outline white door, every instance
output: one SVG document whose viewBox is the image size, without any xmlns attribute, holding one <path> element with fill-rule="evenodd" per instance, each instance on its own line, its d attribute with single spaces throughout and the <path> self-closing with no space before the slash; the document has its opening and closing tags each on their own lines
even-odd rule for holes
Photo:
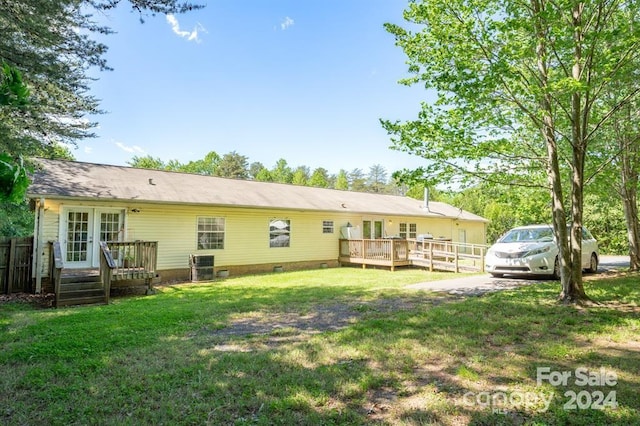
<svg viewBox="0 0 640 426">
<path fill-rule="evenodd" d="M 79 207 L 71 207 L 64 210 L 61 234 L 61 245 L 65 268 L 81 268 L 98 267 L 100 262 L 99 241 L 124 241 L 124 214 L 122 210 L 85 208 Z"/>
<path fill-rule="evenodd" d="M 98 209 L 95 213 L 96 226 L 95 231 L 94 240 L 98 242 L 120 241 L 124 241 L 124 214 L 122 210 L 110 210 Z M 93 249 L 93 267 L 99 267 L 100 257 L 100 247 L 98 243 L 95 243 Z"/>
<path fill-rule="evenodd" d="M 465 244 L 466 244 L 467 235 L 466 234 L 466 230 L 464 229 L 459 229 L 458 232 L 458 242 L 463 245 L 459 248 L 459 252 L 464 253 L 469 253 L 468 248 Z"/>
<path fill-rule="evenodd" d="M 63 231 L 61 234 L 61 246 L 63 253 L 64 264 L 66 268 L 86 268 L 92 266 L 93 262 L 93 227 L 93 209 L 87 208 L 69 208 L 64 212 Z"/>
</svg>

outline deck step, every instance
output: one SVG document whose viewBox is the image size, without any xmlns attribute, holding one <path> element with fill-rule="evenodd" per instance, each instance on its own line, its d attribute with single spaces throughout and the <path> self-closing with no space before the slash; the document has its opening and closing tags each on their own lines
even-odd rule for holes
<svg viewBox="0 0 640 426">
<path fill-rule="evenodd" d="M 91 282 L 84 281 L 79 282 L 62 282 L 60 285 L 60 291 L 61 293 L 80 290 L 102 290 L 102 284 L 100 281 L 96 282 L 90 281 Z"/>
<path fill-rule="evenodd" d="M 63 306 L 106 303 L 104 291 L 100 282 L 86 281 L 81 281 L 79 282 L 71 282 L 61 283 L 59 296 L 56 302 L 57 307 Z"/>
<path fill-rule="evenodd" d="M 66 306 L 82 305 L 101 304 L 105 304 L 105 299 L 103 295 L 98 296 L 90 296 L 70 298 L 62 298 L 57 301 L 56 305 L 57 307 Z"/>
<path fill-rule="evenodd" d="M 99 275 L 74 275 L 68 274 L 70 275 L 63 274 L 60 282 L 64 284 L 71 283 L 93 283 L 100 282 L 101 278 Z"/>
</svg>

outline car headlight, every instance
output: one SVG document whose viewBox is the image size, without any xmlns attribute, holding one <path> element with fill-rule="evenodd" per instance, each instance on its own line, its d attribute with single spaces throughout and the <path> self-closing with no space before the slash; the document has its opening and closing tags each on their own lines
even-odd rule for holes
<svg viewBox="0 0 640 426">
<path fill-rule="evenodd" d="M 523 257 L 527 257 L 544 253 L 548 252 L 552 249 L 551 248 L 550 246 L 544 246 L 546 247 L 541 247 L 530 251 Z"/>
</svg>

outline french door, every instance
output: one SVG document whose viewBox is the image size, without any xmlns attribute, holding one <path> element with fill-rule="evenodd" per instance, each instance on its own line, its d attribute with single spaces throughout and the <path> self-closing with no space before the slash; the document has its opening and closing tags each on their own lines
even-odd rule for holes
<svg viewBox="0 0 640 426">
<path fill-rule="evenodd" d="M 71 207 L 63 209 L 61 224 L 62 228 L 60 233 L 62 253 L 65 267 L 70 269 L 95 267 L 99 266 L 99 241 L 118 241 L 123 240 L 124 226 L 124 214 L 122 210 L 88 208 L 84 207 Z"/>
<path fill-rule="evenodd" d="M 363 239 L 378 239 L 382 238 L 383 234 L 383 220 L 363 220 Z"/>
</svg>

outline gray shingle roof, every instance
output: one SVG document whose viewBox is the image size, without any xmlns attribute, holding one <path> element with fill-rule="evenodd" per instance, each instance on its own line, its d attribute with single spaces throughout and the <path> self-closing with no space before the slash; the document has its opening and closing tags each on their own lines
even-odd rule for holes
<svg viewBox="0 0 640 426">
<path fill-rule="evenodd" d="M 191 174 L 69 161 L 37 159 L 40 166 L 34 173 L 28 194 L 32 198 L 68 198 L 88 200 L 96 199 L 107 200 L 129 200 L 154 203 L 288 209 L 307 211 L 326 211 L 391 215 L 458 218 L 463 220 L 488 221 L 481 217 L 441 202 L 429 202 L 429 210 L 423 209 L 423 201 L 400 196 L 365 193 L 282 184 L 232 179 Z"/>
</svg>

